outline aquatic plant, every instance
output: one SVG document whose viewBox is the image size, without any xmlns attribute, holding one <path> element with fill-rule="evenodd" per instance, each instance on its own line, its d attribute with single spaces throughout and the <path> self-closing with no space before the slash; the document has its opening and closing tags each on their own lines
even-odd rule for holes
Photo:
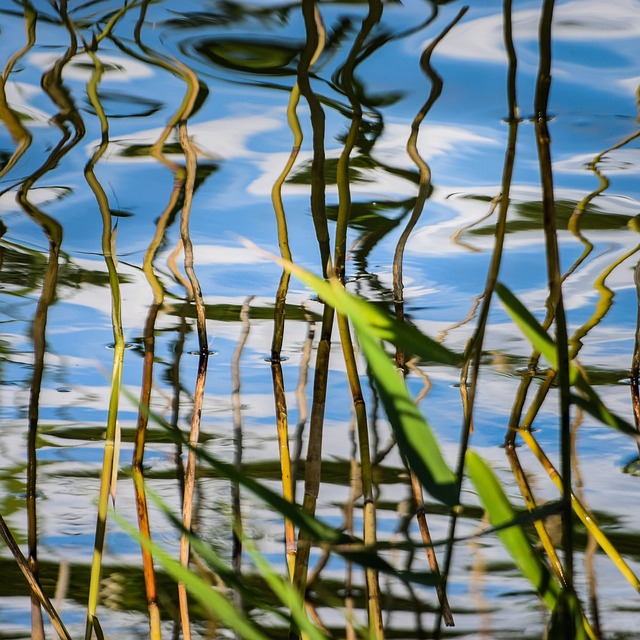
<svg viewBox="0 0 640 640">
<path fill-rule="evenodd" d="M 481 238 L 488 253 L 485 282 L 465 318 L 436 332 L 425 326 L 405 289 L 406 249 L 423 219 L 435 190 L 424 127 L 444 92 L 445 81 L 438 72 L 437 53 L 473 10 L 433 0 L 398 28 L 395 6 L 371 0 L 363 7 L 311 1 L 275 7 L 225 2 L 203 13 L 182 6 L 157 14 L 160 3 L 138 0 L 110 8 L 94 2 L 71 8 L 65 0 L 42 9 L 23 2 L 16 15 L 24 20 L 26 43 L 7 60 L 0 84 L 0 117 L 15 146 L 1 157 L 2 195 L 14 195 L 20 212 L 39 229 L 46 250 L 12 240 L 10 222 L 0 224 L 0 264 L 7 295 L 15 301 L 37 297 L 29 335 L 32 359 L 28 388 L 26 461 L 8 472 L 24 480 L 25 537 L 5 519 L 15 507 L 14 497 L 2 502 L 0 534 L 14 560 L 1 568 L 22 574 L 30 603 L 32 638 L 45 638 L 44 610 L 59 638 L 72 638 L 60 600 L 82 601 L 85 640 L 112 635 L 104 616 L 122 587 L 129 610 L 143 614 L 153 640 L 164 637 L 325 638 L 443 637 L 466 614 L 450 584 L 454 570 L 470 576 L 474 570 L 455 561 L 461 547 L 500 540 L 508 568 L 499 575 L 514 591 L 529 583 L 523 601 L 509 602 L 510 615 L 545 606 L 546 638 L 603 638 L 592 557 L 597 546 L 636 594 L 640 584 L 633 566 L 635 534 L 599 525 L 581 490 L 577 434 L 586 415 L 638 447 L 640 352 L 637 339 L 630 368 L 634 424 L 612 406 L 595 378 L 602 373 L 580 361 L 582 345 L 613 307 L 611 277 L 637 253 L 638 246 L 622 251 L 598 273 L 594 311 L 573 333 L 565 307 L 565 294 L 595 248 L 586 231 L 605 229 L 637 231 L 637 219 L 597 207 L 609 185 L 603 165 L 608 154 L 628 146 L 639 134 L 627 135 L 588 162 L 599 186 L 576 202 L 556 197 L 549 105 L 555 2 L 544 0 L 539 14 L 537 71 L 533 93 L 533 137 L 540 179 L 540 201 L 513 197 L 516 151 L 522 144 L 512 1 L 503 2 L 501 26 L 507 65 L 505 147 L 499 193 L 464 196 L 486 210 L 478 220 L 463 220 L 450 239 L 456 246 L 475 253 Z M 234 303 L 212 302 L 199 269 L 194 214 L 225 159 L 200 143 L 198 114 L 220 85 L 264 90 L 284 96 L 291 141 L 270 190 L 279 257 L 246 240 L 246 254 L 281 269 L 273 303 L 251 291 Z M 47 323 L 61 291 L 86 284 L 108 292 L 113 352 L 103 426 L 44 424 L 39 415 L 48 354 Z M 45 438 L 100 440 L 102 461 L 96 470 L 92 564 L 74 563 L 71 585 L 52 563 L 39 557 L 39 445 Z M 10 104 L 9 84 L 36 43 L 36 27 L 55 29 L 66 37 L 39 81 L 55 112 L 49 121 L 59 137 L 42 163 L 22 171 L 34 138 L 33 111 Z M 399 135 L 384 110 L 403 100 L 402 91 L 375 91 L 368 75 L 380 52 L 397 44 L 414 47 L 418 33 L 426 38 L 416 65 L 425 80 L 404 135 L 408 165 L 388 159 L 385 136 Z M 269 363 L 277 460 L 256 460 L 245 432 L 243 357 L 256 322 L 270 322 Z M 82 161 L 87 198 L 99 221 L 97 250 L 104 271 L 79 266 L 77 257 L 63 251 L 66 208 L 54 205 L 85 187 L 36 187 L 38 181 L 66 178 L 66 162 L 91 126 L 98 138 Z M 120 221 L 135 215 L 117 203 L 108 161 L 154 164 L 165 176 L 144 186 L 167 191 L 137 265 L 138 246 L 123 251 Z M 166 108 L 162 127 L 139 136 L 123 128 L 115 138 L 123 96 L 104 87 L 110 73 L 120 73 L 112 55 L 160 71 L 181 87 L 177 107 L 150 95 L 136 101 L 133 116 L 146 118 Z M 481 438 L 483 375 L 493 367 L 490 356 L 524 363 L 505 423 L 504 450 L 511 474 L 495 462 Z M 204 424 L 211 364 L 210 330 L 213 322 L 235 327 L 231 360 L 228 443 Z M 538 233 L 544 244 L 545 302 L 525 300 L 503 264 L 509 232 Z M 419 405 L 429 394 L 432 375 L 459 380 L 459 410 L 449 415 L 447 432 L 433 419 L 438 399 Z M 126 341 L 127 283 L 139 275 L 150 300 L 136 338 Z M 285 370 L 286 334 L 294 322 L 301 326 L 295 430 L 290 429 L 291 383 Z M 109 563 L 108 531 L 124 532 L 140 544 L 141 568 Z M 344 427 L 344 457 L 335 461 L 326 454 L 333 404 L 349 402 L 352 418 Z M 339 518 L 322 515 L 321 491 L 329 479 L 349 492 Z M 497 316 L 501 335 L 522 334 L 528 357 L 486 347 Z M 402 181 L 412 194 L 385 200 L 365 190 L 384 176 Z M 539 492 L 522 462 L 523 452 L 550 477 L 554 493 Z M 566 228 L 582 251 L 567 270 L 562 271 L 560 243 Z M 370 266 L 378 244 L 392 244 L 388 278 Z M 225 488 L 216 523 L 207 522 L 212 478 Z M 300 203 L 288 195 L 291 188 L 303 190 L 311 211 L 305 227 L 292 212 Z M 557 444 L 541 443 L 533 427 L 545 409 Z M 142 358 L 135 382 L 125 381 L 127 347 Z M 272 29 L 279 37 L 229 37 L 229 29 Z M 314 234 L 316 260 L 296 243 L 301 228 Z M 340 119 L 339 148 L 329 151 L 326 139 L 331 118 Z M 342 354 L 344 398 L 333 387 L 336 351 Z M 264 519 L 284 538 L 265 542 L 254 527 Z M 415 629 L 395 624 L 391 614 L 403 608 L 415 616 Z M 160 469 L 147 461 L 157 441 L 169 463 Z M 83 77 L 83 109 L 68 83 L 74 74 Z M 193 337 L 196 367 L 184 366 L 185 343 Z M 392 510 L 400 513 L 394 534 L 380 518 Z M 130 468 L 121 465 L 122 444 L 132 443 Z M 125 401 L 133 408 L 135 423 L 121 425 Z M 0 366 L 11 361 L 11 347 L 0 341 Z M 205 27 L 215 33 L 196 40 L 182 34 Z M 464 326 L 467 345 L 447 339 Z M 145 214 L 157 199 L 143 196 Z M 381 443 L 381 425 L 388 428 L 389 442 Z M 166 31 L 155 37 L 158 14 Z M 576 566 L 579 554 L 586 561 L 583 573 Z M 312 375 L 309 410 L 305 387 Z M 217 206 L 230 216 L 231 201 Z M 57 579 L 59 598 L 49 592 Z M 432 631 L 423 629 L 426 610 Z"/>
</svg>

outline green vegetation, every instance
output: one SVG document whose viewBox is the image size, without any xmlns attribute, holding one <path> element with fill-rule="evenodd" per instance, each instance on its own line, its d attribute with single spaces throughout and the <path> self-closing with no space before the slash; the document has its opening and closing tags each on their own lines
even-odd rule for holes
<svg viewBox="0 0 640 640">
<path fill-rule="evenodd" d="M 59 638 L 71 639 L 52 592 L 62 581 L 52 563 L 39 557 L 38 470 L 51 463 L 37 460 L 39 449 L 77 440 L 101 444 L 103 460 L 89 471 L 64 468 L 57 478 L 98 478 L 92 564 L 73 563 L 64 595 L 86 611 L 84 640 L 111 637 L 100 615 L 103 604 L 147 616 L 150 640 L 170 637 L 313 640 L 454 637 L 461 606 L 452 606 L 448 587 L 459 546 L 497 538 L 504 547 L 503 590 L 528 588 L 519 601 L 527 614 L 543 606 L 547 639 L 598 640 L 605 637 L 600 627 L 592 567 L 577 579 L 575 555 L 592 556 L 597 545 L 616 570 L 623 586 L 640 593 L 640 582 L 629 560 L 640 560 L 634 535 L 589 510 L 580 489 L 576 440 L 579 423 L 587 414 L 637 447 L 640 415 L 640 348 L 637 343 L 631 367 L 635 424 L 613 411 L 596 387 L 602 378 L 621 375 L 628 369 L 586 370 L 579 358 L 584 339 L 606 316 L 614 300 L 607 278 L 639 249 L 629 250 L 599 273 L 593 315 L 572 333 L 564 312 L 567 281 L 594 248 L 581 231 L 638 229 L 635 217 L 608 212 L 593 201 L 605 188 L 598 167 L 604 151 L 591 164 L 602 185 L 580 201 L 555 200 L 548 111 L 554 2 L 544 0 L 539 23 L 539 63 L 534 100 L 534 129 L 542 199 L 511 204 L 511 193 L 520 124 L 511 0 L 503 3 L 503 34 L 508 63 L 507 90 L 508 127 L 500 194 L 467 198 L 487 206 L 486 216 L 455 231 L 454 243 L 493 240 L 484 287 L 464 323 L 473 328 L 464 349 L 446 346 L 446 332 L 428 336 L 405 308 L 404 262 L 406 245 L 435 189 L 429 165 L 417 147 L 421 127 L 445 87 L 431 60 L 437 47 L 464 18 L 467 7 L 437 23 L 442 2 L 430 1 L 430 15 L 401 31 L 381 27 L 384 5 L 377 0 L 348 3 L 348 12 L 336 18 L 328 9 L 339 3 L 306 1 L 272 8 L 221 2 L 218 13 L 178 12 L 162 25 L 168 30 L 289 24 L 294 15 L 304 33 L 292 38 L 219 35 L 183 45 L 195 67 L 147 44 L 144 37 L 155 2 L 135 0 L 108 12 L 87 2 L 73 12 L 63 1 L 38 14 L 27 1 L 23 7 L 27 42 L 7 63 L 0 89 L 0 117 L 16 146 L 11 153 L 0 151 L 0 178 L 11 174 L 33 142 L 26 118 L 10 107 L 4 87 L 15 66 L 35 44 L 35 23 L 61 28 L 70 38 L 67 47 L 41 77 L 42 89 L 57 111 L 53 120 L 62 136 L 42 165 L 10 186 L 21 213 L 42 232 L 43 248 L 27 247 L 5 238 L 11 227 L 0 222 L 0 263 L 6 296 L 34 301 L 28 387 L 26 461 L 12 464 L 12 496 L 1 498 L 0 534 L 15 562 L 0 561 L 1 594 L 30 596 L 32 638 L 44 640 L 48 618 Z M 287 92 L 291 151 L 271 189 L 279 256 L 270 255 L 270 266 L 282 269 L 273 304 L 211 302 L 198 277 L 191 220 L 196 192 L 224 170 L 224 161 L 199 149 L 190 129 L 192 119 L 214 92 L 200 77 L 221 75 L 236 86 Z M 40 408 L 48 349 L 47 321 L 62 291 L 89 286 L 109 291 L 113 351 L 104 426 L 41 421 Z M 118 258 L 118 228 L 135 215 L 110 199 L 110 187 L 100 177 L 111 147 L 119 161 L 154 163 L 167 171 L 168 194 L 138 267 L 150 297 L 140 334 L 125 342 L 125 286 L 131 283 Z M 82 268 L 63 249 L 65 227 L 45 206 L 73 197 L 73 188 L 55 187 L 44 204 L 34 204 L 37 182 L 56 169 L 86 134 L 86 122 L 64 80 L 65 69 L 88 74 L 83 100 L 100 136 L 82 170 L 86 193 L 101 221 L 98 243 L 105 270 Z M 382 110 L 403 100 L 401 92 L 371 92 L 364 78 L 366 66 L 383 47 L 428 29 L 431 36 L 418 59 L 428 89 L 407 130 L 406 151 L 413 166 L 394 166 L 374 154 L 387 126 Z M 155 140 L 110 140 L 110 119 L 124 117 L 125 94 L 99 90 L 104 78 L 123 69 L 103 60 L 110 48 L 181 83 L 185 93 Z M 530 355 L 497 354 L 524 364 L 515 397 L 493 399 L 511 404 L 503 446 L 512 475 L 494 467 L 474 441 L 475 424 L 483 418 L 478 398 L 490 354 L 484 349 L 490 314 L 522 334 Z M 273 327 L 268 360 L 275 408 L 269 437 L 278 442 L 278 460 L 244 460 L 240 363 L 253 320 Z M 215 449 L 220 437 L 202 430 L 211 347 L 207 322 L 239 328 L 231 363 L 230 447 Z M 545 248 L 546 316 L 541 320 L 506 286 L 503 265 L 506 236 L 539 232 Z M 341 352 L 353 413 L 348 452 L 340 459 L 325 458 L 332 354 Z M 285 188 L 307 188 L 319 260 L 312 270 L 292 251 Z M 420 405 L 434 370 L 459 379 L 460 413 L 444 439 Z M 293 397 L 282 367 L 285 329 L 293 323 L 306 327 L 297 385 L 298 421 L 291 430 L 288 405 Z M 228 509 L 213 526 L 200 527 L 197 498 L 205 481 L 224 479 L 229 491 Z M 116 568 L 107 562 L 110 531 L 124 532 L 140 546 L 141 567 Z M 277 523 L 284 544 L 278 558 L 265 551 L 242 504 L 247 494 L 257 515 Z M 384 203 L 358 191 L 384 175 L 405 182 L 415 195 Z M 350 493 L 338 523 L 318 516 L 320 487 L 330 483 Z M 538 497 L 516 449 L 522 445 L 556 489 L 552 499 Z M 374 247 L 396 233 L 390 283 L 368 269 Z M 543 408 L 557 416 L 557 450 L 549 453 L 536 439 L 534 424 Z M 585 249 L 566 272 L 560 266 L 559 232 L 574 234 Z M 325 131 L 328 108 L 343 120 L 339 153 L 327 158 Z M 172 449 L 171 465 L 149 470 L 144 459 L 148 444 Z M 136 396 L 126 385 L 125 349 L 142 358 Z M 197 344 L 194 379 L 185 381 L 181 366 L 188 334 Z M 315 297 L 310 307 L 287 300 L 292 276 Z M 141 97 L 132 118 L 156 115 L 165 102 Z M 25 534 L 14 532 L 6 521 L 20 509 L 23 492 L 27 523 Z M 392 536 L 380 526 L 380 512 L 398 511 L 401 524 Z M 116 486 L 126 480 L 133 488 L 128 518 Z M 136 409 L 135 425 L 120 426 L 124 398 Z M 14 345 L 0 339 L 0 367 L 15 357 Z M 392 435 L 386 448 L 379 443 L 376 423 L 383 421 Z M 381 486 L 410 490 L 409 499 L 379 494 Z M 131 465 L 119 464 L 120 448 L 132 444 Z M 311 159 L 298 160 L 309 130 Z M 412 376 L 424 380 L 423 393 L 412 394 Z M 309 413 L 304 400 L 310 371 L 313 378 Z M 136 20 L 125 38 L 119 29 L 134 15 Z M 157 483 L 175 490 L 171 500 L 157 490 Z M 169 335 L 173 341 L 164 352 L 155 343 Z M 397 451 L 399 463 L 382 462 L 390 451 Z M 433 518 L 446 533 L 432 537 Z M 420 543 L 406 533 L 415 521 Z M 308 122 L 301 124 L 300 103 L 305 105 Z M 321 76 L 328 63 L 335 65 L 330 77 Z M 324 24 L 324 13 L 334 16 L 330 29 Z M 261 249 L 247 241 L 246 247 L 263 257 Z M 423 628 L 423 613 L 429 613 L 430 630 Z M 394 612 L 407 615 L 392 625 Z"/>
</svg>

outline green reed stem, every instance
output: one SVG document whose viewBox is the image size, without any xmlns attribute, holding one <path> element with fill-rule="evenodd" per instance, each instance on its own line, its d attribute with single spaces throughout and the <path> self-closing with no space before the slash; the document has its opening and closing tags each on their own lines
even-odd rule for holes
<svg viewBox="0 0 640 640">
<path fill-rule="evenodd" d="M 324 305 L 323 314 L 317 350 L 309 426 L 309 431 L 305 469 L 303 508 L 310 515 L 314 515 L 320 484 L 320 472 L 322 457 L 322 435 L 328 378 L 328 369 L 331 346 L 331 339 L 333 323 L 335 314 L 332 306 Z M 310 535 L 305 531 L 300 531 L 298 540 L 294 576 L 294 584 L 300 593 L 305 592 L 308 567 L 308 561 L 311 545 Z"/>
<path fill-rule="evenodd" d="M 108 147 L 108 123 L 97 94 L 97 89 L 104 67 L 91 49 L 89 53 L 94 65 L 94 72 L 87 86 L 87 94 L 99 117 L 101 128 L 101 142 L 86 166 L 84 172 L 85 178 L 95 197 L 101 214 L 103 226 L 102 237 L 102 252 L 108 272 L 112 303 L 112 325 L 114 341 L 114 352 L 105 440 L 105 446 L 101 476 L 95 539 L 90 581 L 85 636 L 85 640 L 90 640 L 95 623 L 102 559 L 106 530 L 108 503 L 115 461 L 116 439 L 120 389 L 124 356 L 124 337 L 122 325 L 121 298 L 117 268 L 117 260 L 115 246 L 115 231 L 112 227 L 112 219 L 108 199 L 104 190 L 95 175 L 94 168 Z"/>
<path fill-rule="evenodd" d="M 539 537 L 543 548 L 550 562 L 552 568 L 561 585 L 565 588 L 568 586 L 566 581 L 562 564 L 557 554 L 554 546 L 542 520 L 536 519 L 534 522 L 534 526 Z M 506 451 L 512 470 L 518 484 L 519 489 L 528 510 L 533 512 L 537 507 L 537 505 L 529 484 L 514 447 L 508 447 Z"/>
<path fill-rule="evenodd" d="M 636 591 L 640 592 L 640 580 L 622 557 L 617 550 L 597 524 L 593 516 L 583 505 L 574 493 L 570 492 L 570 503 L 572 509 L 602 549 L 609 557 L 621 573 Z M 536 458 L 544 468 L 553 482 L 563 496 L 565 482 L 544 452 L 531 432 L 527 430 L 520 430 L 519 432 L 525 442 L 529 447 Z"/>
<path fill-rule="evenodd" d="M 383 9 L 382 3 L 377 0 L 370 0 L 368 13 L 363 22 L 343 67 L 338 72 L 340 85 L 348 96 L 352 109 L 352 118 L 347 136 L 337 164 L 338 211 L 335 235 L 334 260 L 336 275 L 344 286 L 345 280 L 348 224 L 351 210 L 351 198 L 349 176 L 350 156 L 357 142 L 362 122 L 362 109 L 355 90 L 353 77 L 361 50 L 370 32 L 380 20 Z M 347 317 L 338 313 L 338 325 L 342 348 L 356 419 L 360 459 L 360 470 L 363 500 L 363 534 L 365 546 L 374 551 L 377 539 L 375 502 L 374 498 L 367 412 L 359 377 L 352 337 Z M 374 569 L 368 568 L 365 573 L 367 592 L 367 603 L 370 638 L 380 639 L 384 637 L 378 576 Z"/>
<path fill-rule="evenodd" d="M 320 14 L 314 0 L 302 0 L 302 11 L 307 39 L 298 65 L 298 85 L 309 106 L 313 135 L 313 153 L 311 187 L 311 210 L 321 258 L 323 274 L 327 275 L 331 270 L 330 246 L 325 204 L 324 147 L 325 117 L 321 104 L 310 85 L 309 68 L 325 38 L 325 33 Z M 332 307 L 325 305 L 317 351 L 305 470 L 303 509 L 309 514 L 314 515 L 320 486 L 323 430 L 332 331 L 335 313 Z M 307 533 L 302 530 L 299 535 L 294 572 L 294 584 L 299 593 L 305 593 L 311 541 Z"/>
<path fill-rule="evenodd" d="M 271 368 L 273 384 L 283 492 L 285 499 L 294 502 L 294 484 L 289 447 L 289 434 L 286 399 L 281 361 L 281 352 L 284 335 L 286 298 L 290 279 L 290 275 L 283 270 L 276 295 L 274 310 L 274 329 L 271 350 Z M 297 82 L 291 91 L 287 112 L 287 119 L 294 138 L 290 155 L 284 168 L 272 187 L 271 198 L 276 217 L 280 253 L 283 258 L 291 260 L 286 216 L 282 199 L 282 188 L 298 156 L 303 137 L 296 111 L 300 95 Z M 290 581 L 294 579 L 296 549 L 294 526 L 289 520 L 285 520 L 285 552 Z"/>
</svg>

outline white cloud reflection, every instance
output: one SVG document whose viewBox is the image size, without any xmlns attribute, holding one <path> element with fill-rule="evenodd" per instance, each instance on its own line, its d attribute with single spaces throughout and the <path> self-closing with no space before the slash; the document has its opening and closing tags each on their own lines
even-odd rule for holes
<svg viewBox="0 0 640 640">
<path fill-rule="evenodd" d="M 109 81 L 126 82 L 152 77 L 154 72 L 152 67 L 130 58 L 105 54 L 100 54 L 99 59 L 103 66 L 102 81 Z M 95 71 L 94 63 L 87 53 L 77 55 L 64 67 L 63 75 L 64 79 L 88 82 Z M 28 60 L 29 64 L 44 70 L 50 69 L 61 57 L 59 53 L 38 52 L 30 54 Z"/>
<path fill-rule="evenodd" d="M 631 171 L 637 174 L 640 169 L 640 151 L 636 148 L 622 148 L 606 152 L 596 163 L 596 167 L 608 176 L 628 174 Z M 589 167 L 596 157 L 596 154 L 578 154 L 560 161 L 554 162 L 554 169 L 566 173 L 582 174 L 590 169 Z"/>
<path fill-rule="evenodd" d="M 488 128 L 476 127 L 465 128 L 454 125 L 425 123 L 421 128 L 417 144 L 419 153 L 427 162 L 455 153 L 462 149 L 469 153 L 488 147 L 501 148 L 494 131 Z M 410 123 L 386 123 L 382 136 L 376 142 L 372 155 L 374 159 L 384 165 L 392 166 L 396 169 L 417 169 L 405 150 L 410 131 Z M 360 170 L 364 181 L 351 183 L 350 189 L 353 194 L 363 193 L 394 197 L 409 197 L 415 195 L 417 188 L 415 183 L 402 177 L 388 172 L 381 168 L 369 170 Z M 274 184 L 289 157 L 289 152 L 267 154 L 257 161 L 262 174 L 248 186 L 248 193 L 259 196 L 269 195 Z M 285 194 L 307 194 L 309 189 L 309 185 L 286 183 L 282 189 Z M 292 172 L 292 176 L 306 163 L 311 162 L 312 152 L 301 152 Z M 333 149 L 327 149 L 326 157 L 336 159 L 342 152 L 342 147 Z M 337 193 L 337 185 L 327 185 L 327 193 Z"/>
<path fill-rule="evenodd" d="M 637 18 L 639 6 L 637 0 L 622 0 L 604 5 L 599 0 L 575 0 L 557 5 L 554 12 L 553 36 L 555 41 L 576 42 L 595 41 L 606 44 L 612 40 L 629 39 L 640 37 L 640 22 Z M 503 17 L 501 12 L 496 14 L 470 20 L 456 26 L 438 46 L 437 51 L 438 55 L 458 59 L 473 60 L 479 62 L 494 62 L 505 63 L 506 57 L 503 42 Z M 537 8 L 514 11 L 512 15 L 514 38 L 516 42 L 537 41 L 540 16 L 540 10 Z"/>
<path fill-rule="evenodd" d="M 227 117 L 189 125 L 188 134 L 201 158 L 221 160 L 258 157 L 259 153 L 249 148 L 248 140 L 254 136 L 283 128 L 283 121 L 275 115 L 253 115 L 245 117 Z M 110 162 L 143 162 L 158 163 L 157 159 L 147 155 L 124 156 L 125 151 L 129 148 L 139 145 L 146 146 L 155 144 L 165 130 L 159 127 L 112 138 L 104 158 Z M 166 144 L 177 143 L 179 133 L 174 129 L 167 139 Z M 88 155 L 92 154 L 99 141 L 94 141 L 87 146 Z M 166 155 L 182 158 L 183 153 Z"/>
<path fill-rule="evenodd" d="M 22 124 L 24 124 L 30 127 L 48 125 L 51 115 L 42 110 L 32 106 L 31 101 L 42 94 L 41 88 L 32 84 L 21 82 L 7 81 L 4 87 L 7 101 L 11 108 L 22 116 L 26 116 L 30 119 Z"/>
</svg>

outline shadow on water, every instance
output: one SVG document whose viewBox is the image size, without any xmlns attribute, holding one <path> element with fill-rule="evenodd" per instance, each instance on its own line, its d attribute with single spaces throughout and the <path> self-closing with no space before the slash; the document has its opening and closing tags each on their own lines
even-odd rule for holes
<svg viewBox="0 0 640 640">
<path fill-rule="evenodd" d="M 612 28 L 602 28 L 603 6 L 589 0 L 578 15 L 571 3 L 487 3 L 480 8 L 449 1 L 259 4 L 136 1 L 69 3 L 25 2 L 2 8 L 0 107 L 1 408 L 0 532 L 7 548 L 0 553 L 0 637 L 249 638 L 509 638 L 514 637 L 631 638 L 636 630 L 640 523 L 635 506 L 640 426 L 638 294 L 637 88 L 627 50 L 631 5 L 607 9 Z M 596 87 L 580 47 L 602 68 Z"/>
</svg>

